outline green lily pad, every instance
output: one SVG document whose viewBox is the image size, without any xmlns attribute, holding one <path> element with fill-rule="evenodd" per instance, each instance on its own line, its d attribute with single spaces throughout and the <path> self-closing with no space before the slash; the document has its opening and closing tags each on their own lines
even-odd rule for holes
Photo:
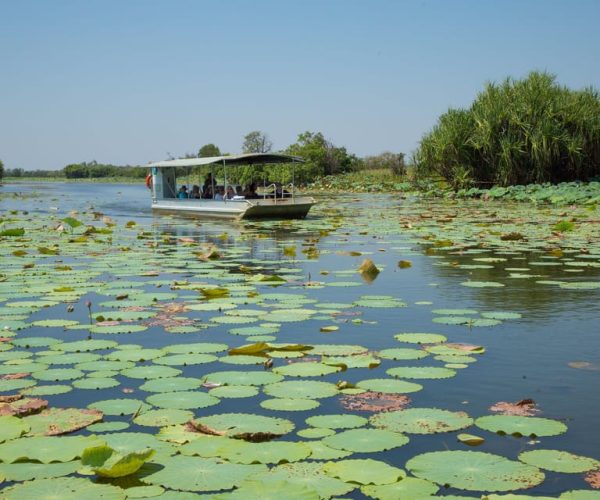
<svg viewBox="0 0 600 500">
<path fill-rule="evenodd" d="M 310 455 L 311 451 L 309 447 L 302 443 L 281 441 L 271 442 L 254 443 L 238 440 L 234 440 L 234 446 L 224 446 L 221 451 L 220 456 L 230 462 L 248 464 L 254 463 L 271 464 L 276 464 L 284 462 L 296 462 L 305 459 Z"/>
<path fill-rule="evenodd" d="M 189 377 L 180 377 L 173 377 L 153 379 L 149 380 L 140 386 L 140 390 L 151 392 L 158 392 L 160 393 L 178 391 L 187 391 L 199 388 L 202 382 L 198 379 Z"/>
<path fill-rule="evenodd" d="M 311 454 L 310 456 L 311 460 L 335 460 L 346 457 L 352 455 L 352 452 L 332 448 L 324 444 L 323 441 L 308 441 L 303 444 L 308 446 L 311 450 Z"/>
<path fill-rule="evenodd" d="M 378 356 L 384 359 L 399 360 L 414 360 L 421 359 L 429 355 L 429 353 L 425 351 L 417 349 L 401 348 L 391 348 L 378 351 Z"/>
<path fill-rule="evenodd" d="M 387 374 L 393 377 L 413 379 L 436 379 L 449 378 L 455 376 L 457 371 L 448 368 L 428 366 L 404 366 L 400 367 L 396 367 L 386 370 Z"/>
<path fill-rule="evenodd" d="M 218 343 L 200 342 L 198 343 L 175 344 L 167 346 L 162 349 L 165 353 L 177 354 L 210 353 L 215 353 L 224 351 L 228 349 L 228 344 Z"/>
<path fill-rule="evenodd" d="M 246 437 L 252 438 L 253 435 L 259 436 L 263 435 L 266 438 L 284 435 L 290 432 L 294 429 L 294 425 L 291 421 L 284 419 L 252 414 L 240 413 L 224 413 L 199 418 L 194 421 L 197 424 L 205 426 L 218 432 L 224 432 L 226 436 L 247 438 Z"/>
<path fill-rule="evenodd" d="M 126 429 L 130 426 L 127 422 L 117 421 L 112 421 L 110 422 L 104 422 L 93 424 L 87 427 L 88 430 L 95 433 L 100 432 L 112 432 L 121 431 Z"/>
<path fill-rule="evenodd" d="M 378 429 L 351 429 L 323 439 L 323 443 L 333 448 L 360 453 L 367 453 L 378 452 L 388 450 L 402 446 L 408 443 L 409 439 L 405 436 L 396 432 Z"/>
<path fill-rule="evenodd" d="M 327 415 L 318 415 L 312 416 L 306 419 L 306 423 L 311 426 L 316 427 L 335 429 L 349 429 L 361 427 L 367 424 L 368 420 L 365 418 L 357 415 L 347 414 L 329 414 Z"/>
<path fill-rule="evenodd" d="M 519 454 L 519 460 L 527 464 L 535 466 L 543 469 L 561 473 L 581 473 L 600 468 L 600 461 L 592 458 L 575 455 L 566 451 L 552 450 L 534 450 L 525 452 Z"/>
<path fill-rule="evenodd" d="M 398 482 L 382 485 L 369 485 L 361 487 L 361 491 L 368 497 L 380 500 L 423 498 L 433 496 L 440 489 L 437 485 L 431 482 L 422 479 L 410 477 L 405 477 Z"/>
<path fill-rule="evenodd" d="M 305 428 L 307 429 L 302 429 L 297 432 L 298 436 L 309 439 L 319 439 L 330 436 L 335 435 L 335 430 L 327 428 Z"/>
<path fill-rule="evenodd" d="M 460 284 L 467 287 L 478 288 L 497 288 L 506 286 L 502 283 L 489 281 L 465 281 L 467 282 L 463 282 Z"/>
<path fill-rule="evenodd" d="M 70 392 L 74 388 L 68 385 L 56 384 L 52 385 L 38 385 L 34 387 L 30 387 L 22 390 L 20 392 L 25 395 L 30 396 L 42 396 L 64 394 Z"/>
<path fill-rule="evenodd" d="M 283 380 L 283 376 L 267 371 L 223 371 L 206 374 L 203 378 L 203 382 L 216 383 L 224 385 L 248 385 L 257 386 L 275 383 Z"/>
<path fill-rule="evenodd" d="M 338 389 L 334 384 L 320 381 L 284 381 L 265 386 L 263 390 L 265 394 L 273 397 L 284 398 L 317 399 L 331 397 L 338 393 Z"/>
<path fill-rule="evenodd" d="M 165 468 L 144 477 L 144 481 L 148 483 L 185 491 L 201 491 L 205 492 L 229 489 L 238 486 L 248 477 L 253 477 L 257 474 L 266 470 L 266 466 L 259 464 L 248 465 L 242 464 L 224 463 L 214 460 L 197 457 L 177 456 L 165 460 L 162 464 Z"/>
<path fill-rule="evenodd" d="M 155 410 L 149 410 L 142 413 L 135 417 L 133 422 L 138 425 L 154 427 L 161 427 L 180 424 L 183 424 L 193 418 L 193 414 L 191 411 L 178 409 L 159 409 Z"/>
<path fill-rule="evenodd" d="M 73 382 L 73 387 L 80 389 L 95 390 L 104 389 L 118 386 L 120 383 L 119 381 L 113 378 L 109 377 L 94 377 L 92 378 L 86 378 L 77 380 Z"/>
<path fill-rule="evenodd" d="M 470 451 L 442 451 L 422 454 L 412 458 L 406 463 L 406 467 L 416 476 L 443 485 L 448 485 L 458 489 L 478 491 L 507 491 L 535 487 L 544 480 L 544 474 L 535 467 L 510 460 L 500 456 L 482 452 Z"/>
<path fill-rule="evenodd" d="M 266 409 L 278 411 L 305 411 L 314 409 L 320 406 L 319 402 L 313 399 L 287 398 L 274 398 L 270 399 L 267 399 L 260 402 L 260 406 Z"/>
<path fill-rule="evenodd" d="M 151 408 L 141 400 L 133 399 L 111 399 L 109 400 L 104 400 L 95 402 L 88 405 L 88 408 L 98 410 L 102 412 L 106 415 L 117 416 L 131 415 Z"/>
<path fill-rule="evenodd" d="M 213 500 L 236 500 L 234 499 L 245 500 L 251 498 L 260 498 L 263 500 L 278 500 L 282 498 L 305 500 L 319 500 L 320 497 L 316 490 L 307 485 L 283 480 L 281 481 L 266 481 L 247 480 L 242 483 L 240 487 L 229 493 L 213 496 Z"/>
<path fill-rule="evenodd" d="M 378 485 L 393 483 L 405 477 L 405 472 L 401 469 L 391 466 L 384 462 L 370 459 L 347 459 L 336 462 L 327 462 L 323 467 L 324 473 L 331 477 L 338 478 L 343 481 L 367 485 L 373 484 Z"/>
<path fill-rule="evenodd" d="M 321 376 L 341 371 L 341 367 L 328 365 L 318 362 L 300 362 L 296 363 L 292 363 L 284 366 L 274 368 L 273 371 L 278 374 L 286 376 L 299 377 L 312 377 Z"/>
<path fill-rule="evenodd" d="M 164 351 L 160 349 L 144 348 L 137 348 L 123 349 L 121 344 L 118 350 L 115 351 L 106 356 L 106 359 L 113 361 L 119 361 L 124 362 L 128 361 L 133 362 L 141 362 L 155 359 L 165 355 Z"/>
<path fill-rule="evenodd" d="M 215 355 L 202 353 L 191 353 L 189 354 L 176 354 L 165 356 L 155 360 L 154 363 L 161 365 L 176 366 L 188 366 L 204 364 L 213 362 L 218 359 Z"/>
<path fill-rule="evenodd" d="M 149 448 L 123 455 L 117 452 L 111 447 L 103 445 L 86 448 L 81 457 L 82 465 L 90 469 L 96 474 L 102 477 L 114 478 L 126 476 L 135 473 L 147 461 L 155 454 L 155 450 Z"/>
<path fill-rule="evenodd" d="M 322 356 L 348 356 L 368 353 L 366 352 L 369 350 L 365 347 L 357 345 L 331 344 L 315 344 L 310 352 L 311 355 Z"/>
<path fill-rule="evenodd" d="M 41 371 L 33 372 L 32 375 L 35 379 L 46 381 L 59 381 L 72 380 L 80 378 L 84 376 L 84 374 L 82 371 L 72 368 L 56 368 L 52 369 L 48 369 Z"/>
<path fill-rule="evenodd" d="M 11 341 L 12 344 L 18 347 L 28 348 L 39 347 L 46 347 L 55 346 L 62 343 L 62 340 L 57 339 L 52 337 L 23 337 Z"/>
<path fill-rule="evenodd" d="M 29 462 L 6 464 L 0 464 L 0 475 L 11 481 L 23 481 L 43 479 L 67 476 L 76 472 L 81 465 L 79 461 L 69 461 L 71 462 L 45 464 Z"/>
<path fill-rule="evenodd" d="M 62 500 L 78 500 L 82 498 L 92 498 L 106 500 L 122 500 L 126 498 L 124 491 L 120 488 L 110 485 L 93 483 L 87 479 L 70 477 L 58 477 L 60 478 L 39 479 L 19 484 L 3 490 L 3 497 L 7 500 L 21 500 L 27 498 L 33 498 L 41 500 L 53 500 L 58 498 Z"/>
<path fill-rule="evenodd" d="M 50 436 L 63 434 L 76 431 L 103 419 L 103 412 L 92 409 L 62 408 L 49 408 L 40 413 L 22 418 L 30 427 L 29 435 L 37 436 L 42 435 Z"/>
<path fill-rule="evenodd" d="M 30 428 L 28 424 L 23 420 L 14 416 L 10 415 L 6 415 L 4 416 L 0 416 L 0 443 L 6 441 L 10 440 L 15 439 L 28 432 Z"/>
<path fill-rule="evenodd" d="M 10 463 L 27 460 L 32 461 L 38 461 L 43 463 L 60 462 L 68 462 L 80 457 L 85 448 L 99 444 L 99 440 L 93 436 L 41 436 L 16 439 L 0 444 L 0 460 L 5 463 Z"/>
<path fill-rule="evenodd" d="M 86 352 L 96 350 L 102 350 L 114 348 L 118 345 L 117 342 L 105 340 L 91 339 L 89 340 L 85 340 L 69 342 L 60 343 L 60 345 L 55 344 L 49 347 L 53 350 L 60 350 L 66 352 Z"/>
<path fill-rule="evenodd" d="M 431 434 L 443 432 L 448 432 L 463 429 L 472 425 L 473 421 L 465 412 L 454 412 L 446 410 L 431 408 L 410 408 L 405 410 L 381 413 L 371 416 L 370 421 L 371 425 L 396 432 L 404 432 L 418 434 Z"/>
<path fill-rule="evenodd" d="M 132 368 L 128 368 L 121 371 L 122 375 L 130 378 L 150 380 L 150 379 L 167 378 L 175 377 L 181 374 L 181 370 L 167 366 L 151 365 L 143 365 L 141 366 L 136 366 Z"/>
<path fill-rule="evenodd" d="M 128 334 L 137 332 L 141 332 L 147 330 L 146 326 L 130 324 L 128 323 L 121 323 L 118 325 L 112 326 L 102 326 L 94 325 L 90 327 L 90 332 L 94 334 Z"/>
<path fill-rule="evenodd" d="M 258 388 L 253 386 L 247 386 L 241 385 L 237 386 L 233 385 L 228 385 L 214 388 L 210 390 L 210 394 L 216 397 L 223 398 L 243 398 L 252 397 L 256 396 L 259 392 Z"/>
<path fill-rule="evenodd" d="M 149 404 L 162 408 L 187 410 L 192 409 L 205 408 L 219 404 L 220 400 L 213 396 L 203 392 L 195 391 L 178 391 L 176 392 L 166 392 L 158 393 L 148 397 L 146 400 Z"/>
<path fill-rule="evenodd" d="M 385 378 L 379 379 L 371 379 L 363 380 L 357 383 L 357 387 L 370 391 L 398 394 L 412 393 L 422 390 L 423 386 L 419 384 L 405 381 Z"/>
<path fill-rule="evenodd" d="M 485 430 L 497 433 L 521 436 L 541 437 L 558 435 L 567 431 L 567 426 L 561 422 L 545 418 L 537 417 L 530 417 L 503 415 L 490 415 L 479 418 L 475 420 L 475 425 Z"/>
</svg>

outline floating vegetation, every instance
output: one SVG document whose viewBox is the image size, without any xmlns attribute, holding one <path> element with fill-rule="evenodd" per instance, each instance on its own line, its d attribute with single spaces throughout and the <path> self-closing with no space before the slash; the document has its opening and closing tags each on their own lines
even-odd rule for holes
<svg viewBox="0 0 600 500">
<path fill-rule="evenodd" d="M 559 323 L 581 302 L 578 313 L 589 319 L 597 301 L 600 252 L 596 207 L 515 208 L 489 201 L 419 201 L 383 197 L 383 208 L 375 208 L 369 198 L 341 198 L 345 210 L 325 200 L 307 220 L 250 222 L 231 226 L 166 217 L 154 219 L 96 215 L 82 202 L 73 213 L 2 211 L 0 215 L 0 478 L 3 498 L 59 497 L 127 498 L 211 495 L 215 498 L 330 498 L 362 494 L 375 498 L 416 498 L 437 493 L 444 486 L 485 494 L 530 488 L 538 496 L 559 491 L 575 497 L 586 483 L 568 479 L 583 473 L 590 489 L 595 487 L 598 460 L 578 447 L 596 436 L 569 406 L 557 407 L 550 396 L 560 389 L 544 386 L 527 371 L 544 365 L 534 355 L 551 348 L 558 334 L 548 326 L 557 318 Z M 596 337 L 582 327 L 561 344 L 566 357 L 543 373 L 550 385 L 555 367 L 572 391 L 592 387 L 597 362 L 591 355 Z M 565 441 L 548 442 L 568 429 L 562 421 L 536 417 L 540 410 L 532 400 L 491 403 L 489 381 L 508 399 L 522 370 L 523 394 L 543 394 L 544 411 L 574 417 Z M 530 440 L 517 461 L 511 441 L 484 432 L 544 437 L 544 451 Z M 441 446 L 480 446 L 498 454 L 461 451 L 438 452 Z M 483 416 L 477 409 L 490 407 L 497 415 Z M 552 471 L 553 482 L 545 481 L 542 470 Z M 569 451 L 557 449 L 568 441 Z"/>
</svg>

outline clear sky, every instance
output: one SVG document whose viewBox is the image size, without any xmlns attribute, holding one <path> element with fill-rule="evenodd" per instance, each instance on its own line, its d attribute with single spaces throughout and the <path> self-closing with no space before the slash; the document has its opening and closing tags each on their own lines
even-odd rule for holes
<svg viewBox="0 0 600 500">
<path fill-rule="evenodd" d="M 600 0 L 359 0 L 0 0 L 0 157 L 7 168 L 58 169 L 67 164 L 93 160 L 117 164 L 139 164 L 194 152 L 211 141 L 227 152 L 240 152 L 244 134 L 256 129 L 268 133 L 276 149 L 286 148 L 304 130 L 320 131 L 334 143 L 360 156 L 377 154 L 386 150 L 410 153 L 447 107 L 468 106 L 485 82 L 524 76 L 534 68 L 556 74 L 559 82 L 574 88 L 600 85 Z"/>
</svg>

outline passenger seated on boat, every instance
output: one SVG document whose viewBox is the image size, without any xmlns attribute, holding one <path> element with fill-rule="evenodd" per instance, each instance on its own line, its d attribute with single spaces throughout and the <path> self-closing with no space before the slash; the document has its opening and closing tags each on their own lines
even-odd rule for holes
<svg viewBox="0 0 600 500">
<path fill-rule="evenodd" d="M 247 199 L 255 199 L 259 198 L 259 196 L 256 191 L 257 191 L 257 184 L 254 182 L 249 185 L 246 188 L 243 193 L 243 196 Z"/>
<path fill-rule="evenodd" d="M 213 191 L 212 186 L 209 185 L 203 189 L 202 198 L 205 199 L 213 199 Z"/>
<path fill-rule="evenodd" d="M 210 187 L 211 194 L 210 198 L 212 198 L 212 194 L 213 178 L 211 173 L 209 173 L 206 177 L 202 188 L 202 192 L 205 193 L 207 192 Z M 202 196 L 205 197 L 207 196 Z"/>
<path fill-rule="evenodd" d="M 223 186 L 218 186 L 216 189 L 216 193 L 214 197 L 215 200 L 220 200 L 220 201 L 224 200 L 224 197 L 225 191 Z"/>
<path fill-rule="evenodd" d="M 237 194 L 234 190 L 232 186 L 228 186 L 227 189 L 225 197 L 225 199 L 229 200 L 233 199 L 236 194 Z"/>
<path fill-rule="evenodd" d="M 187 187 L 184 185 L 182 185 L 178 192 L 177 197 L 179 199 L 187 199 L 188 197 Z"/>
<path fill-rule="evenodd" d="M 197 185 L 193 185 L 193 187 L 189 197 L 193 199 L 199 199 L 201 198 L 200 187 Z"/>
</svg>

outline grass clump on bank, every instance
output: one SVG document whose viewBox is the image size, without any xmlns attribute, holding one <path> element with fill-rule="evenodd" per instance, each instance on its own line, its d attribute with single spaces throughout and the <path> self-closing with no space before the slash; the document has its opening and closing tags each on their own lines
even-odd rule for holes
<svg viewBox="0 0 600 500">
<path fill-rule="evenodd" d="M 414 159 L 418 175 L 440 175 L 455 189 L 467 188 L 474 185 L 503 186 L 550 182 L 555 183 L 578 180 L 587 180 L 600 174 L 600 99 L 597 91 L 591 88 L 575 91 L 557 84 L 554 77 L 546 73 L 533 72 L 523 80 L 506 79 L 502 84 L 488 83 L 469 109 L 451 109 L 440 117 L 438 124 L 422 140 Z"/>
</svg>

